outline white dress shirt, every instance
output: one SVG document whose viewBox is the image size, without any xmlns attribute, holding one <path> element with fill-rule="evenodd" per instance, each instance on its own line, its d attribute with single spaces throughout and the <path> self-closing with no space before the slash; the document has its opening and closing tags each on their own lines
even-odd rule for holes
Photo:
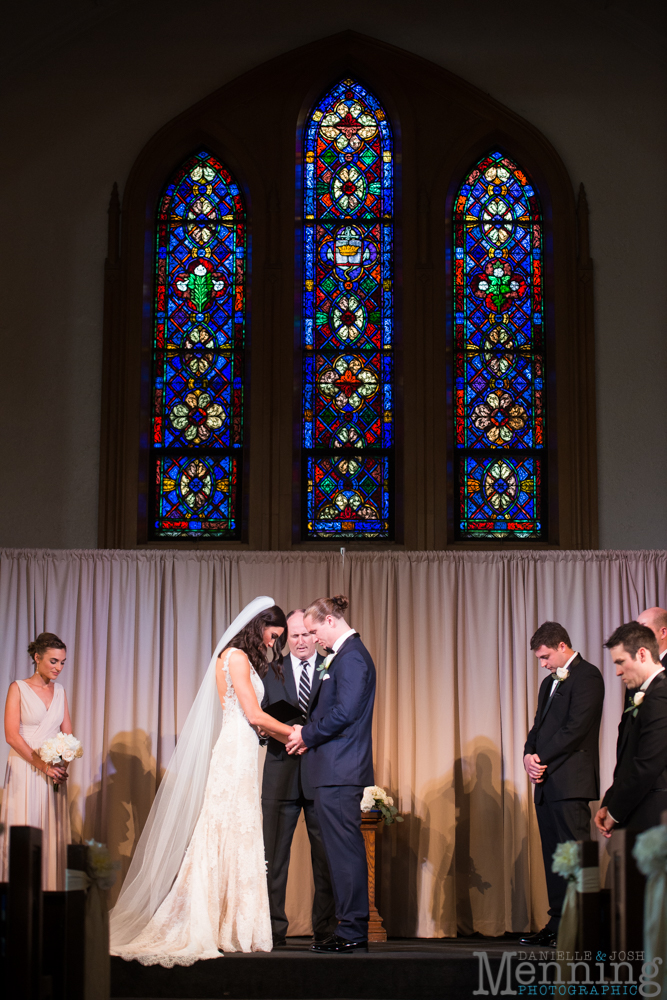
<svg viewBox="0 0 667 1000">
<path fill-rule="evenodd" d="M 334 653 L 338 652 L 343 644 L 348 638 L 356 633 L 356 629 L 350 629 L 340 636 L 338 638 L 333 644 L 332 649 Z"/>
<path fill-rule="evenodd" d="M 295 653 L 290 653 L 292 668 L 296 686 L 297 695 L 298 697 L 299 688 L 303 666 L 303 662 Z M 307 665 L 306 667 L 308 674 L 309 683 L 312 690 L 313 679 L 315 670 L 315 663 L 317 654 L 316 652 L 306 661 Z"/>
<path fill-rule="evenodd" d="M 644 681 L 639 690 L 643 691 L 647 690 L 652 681 L 657 675 L 665 670 L 665 666 L 661 664 L 661 665 L 657 667 L 653 673 Z"/>
<path fill-rule="evenodd" d="M 549 697 L 553 694 L 557 686 L 560 682 L 554 673 L 554 677 Z M 564 665 L 564 668 L 567 669 L 578 654 L 576 650 L 572 655 L 567 661 Z"/>
</svg>

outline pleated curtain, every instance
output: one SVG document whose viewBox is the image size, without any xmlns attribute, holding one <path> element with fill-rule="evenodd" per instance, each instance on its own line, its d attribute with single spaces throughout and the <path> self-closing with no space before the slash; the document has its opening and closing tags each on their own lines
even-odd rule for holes
<svg viewBox="0 0 667 1000">
<path fill-rule="evenodd" d="M 68 791 L 74 836 L 105 841 L 125 872 L 157 787 L 217 640 L 236 613 L 255 596 L 268 593 L 286 612 L 321 596 L 344 593 L 350 597 L 349 619 L 373 654 L 378 673 L 374 728 L 375 780 L 393 795 L 405 823 L 383 829 L 378 838 L 377 894 L 389 935 L 429 938 L 476 932 L 491 936 L 544 925 L 547 905 L 541 853 L 530 785 L 522 765 L 524 739 L 534 717 L 539 685 L 544 675 L 528 648 L 531 634 L 543 620 L 558 620 L 569 630 L 574 648 L 603 671 L 606 693 L 601 735 L 602 788 L 610 784 L 624 693 L 603 643 L 619 623 L 632 619 L 646 606 L 667 605 L 667 552 L 603 552 L 413 553 L 255 552 L 0 550 L 1 689 L 31 673 L 27 644 L 40 631 L 55 631 L 68 645 L 67 663 L 61 678 L 68 694 L 75 734 L 83 741 L 86 756 L 72 765 Z M 290 934 L 309 933 L 312 884 L 307 836 L 300 825 L 293 850 L 288 895 Z M 3 744 L 2 774 L 8 748 Z"/>
</svg>

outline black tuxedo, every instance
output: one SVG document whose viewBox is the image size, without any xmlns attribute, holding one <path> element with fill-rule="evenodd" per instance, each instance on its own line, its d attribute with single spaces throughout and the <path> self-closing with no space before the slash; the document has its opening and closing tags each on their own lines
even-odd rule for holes
<svg viewBox="0 0 667 1000">
<path fill-rule="evenodd" d="M 622 714 L 617 744 L 617 761 L 611 786 L 606 793 L 602 803 L 620 826 L 641 831 L 660 824 L 661 812 L 667 808 L 667 674 L 663 671 L 652 680 L 635 715 L 630 711 Z"/>
<path fill-rule="evenodd" d="M 304 794 L 301 775 L 303 759 L 300 755 L 289 755 L 279 741 L 272 739 L 268 743 L 263 775 L 262 792 L 263 829 L 265 847 L 271 920 L 274 939 L 287 936 L 288 923 L 285 912 L 285 901 L 291 845 L 300 813 L 303 808 L 310 843 L 315 891 L 312 914 L 313 930 L 318 936 L 332 933 L 335 926 L 335 909 L 329 869 L 312 796 Z M 284 682 L 277 678 L 270 667 L 264 680 L 265 694 L 261 704 L 263 708 L 283 700 L 295 705 L 295 718 L 299 713 L 298 697 L 291 657 L 289 652 L 283 662 Z M 309 701 L 308 717 L 321 683 L 320 677 L 315 668 Z M 317 653 L 315 667 L 321 663 L 322 657 Z"/>
<path fill-rule="evenodd" d="M 550 907 L 550 920 L 548 926 L 553 932 L 557 930 L 566 889 L 566 881 L 551 871 L 553 853 L 557 845 L 568 840 L 590 840 L 590 808 L 588 802 L 599 797 L 599 732 L 604 696 L 604 683 L 600 671 L 577 654 L 569 667 L 569 677 L 558 685 L 552 696 L 551 692 L 555 675 L 549 673 L 540 687 L 536 716 L 524 748 L 524 755 L 537 753 L 542 764 L 548 765 L 543 782 L 536 784 L 534 795 L 541 840 Z"/>
</svg>

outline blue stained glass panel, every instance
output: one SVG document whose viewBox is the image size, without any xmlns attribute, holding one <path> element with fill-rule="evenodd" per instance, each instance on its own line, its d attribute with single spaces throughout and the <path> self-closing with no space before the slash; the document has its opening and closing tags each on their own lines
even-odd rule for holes
<svg viewBox="0 0 667 1000">
<path fill-rule="evenodd" d="M 390 471 L 393 459 L 393 142 L 386 115 L 376 98 L 356 81 L 345 78 L 314 107 L 304 134 L 304 219 L 303 252 L 304 278 L 302 305 L 303 386 L 302 442 L 306 480 L 306 537 L 389 538 L 391 533 Z M 356 499 L 345 506 L 345 517 L 333 516 L 333 503 L 341 501 L 345 491 L 337 493 L 338 501 L 313 492 L 323 462 L 340 471 L 342 461 L 346 468 L 359 468 L 352 491 Z M 326 518 L 315 512 L 327 508 Z M 368 475 L 371 466 L 377 475 Z"/>
<path fill-rule="evenodd" d="M 456 521 L 458 538 L 539 539 L 545 536 L 545 409 L 543 303 L 543 241 L 541 208 L 538 197 L 526 173 L 502 152 L 496 150 L 478 162 L 459 189 L 454 208 L 454 422 L 458 480 Z"/>
<path fill-rule="evenodd" d="M 390 474 L 388 457 L 372 457 L 367 454 L 359 458 L 338 456 L 319 458 L 313 456 L 307 457 L 307 484 L 306 503 L 309 533 L 315 538 L 326 538 L 332 535 L 347 537 L 354 531 L 363 531 L 366 538 L 385 538 L 389 530 L 389 520 Z"/>
<path fill-rule="evenodd" d="M 152 494 L 152 538 L 239 538 L 240 468 L 243 439 L 243 386 L 245 329 L 246 226 L 243 199 L 229 172 L 212 156 L 203 150 L 189 159 L 177 172 L 161 198 L 157 221 L 155 319 L 153 347 L 151 466 L 154 471 Z"/>
</svg>

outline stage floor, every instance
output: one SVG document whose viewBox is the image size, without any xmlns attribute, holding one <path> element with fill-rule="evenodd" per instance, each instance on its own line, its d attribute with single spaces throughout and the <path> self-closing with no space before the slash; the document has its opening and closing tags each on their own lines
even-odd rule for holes
<svg viewBox="0 0 667 1000">
<path fill-rule="evenodd" d="M 310 938 L 289 938 L 287 947 L 270 953 L 229 954 L 220 959 L 196 963 L 192 967 L 167 969 L 157 966 L 147 967 L 112 957 L 111 994 L 113 1000 L 257 1000 L 445 1000 L 470 1000 L 479 983 L 479 961 L 473 953 L 485 951 L 495 976 L 504 952 L 521 950 L 514 938 L 469 938 L 443 939 L 394 939 L 382 944 L 371 944 L 368 954 L 322 956 L 310 952 Z"/>
</svg>

